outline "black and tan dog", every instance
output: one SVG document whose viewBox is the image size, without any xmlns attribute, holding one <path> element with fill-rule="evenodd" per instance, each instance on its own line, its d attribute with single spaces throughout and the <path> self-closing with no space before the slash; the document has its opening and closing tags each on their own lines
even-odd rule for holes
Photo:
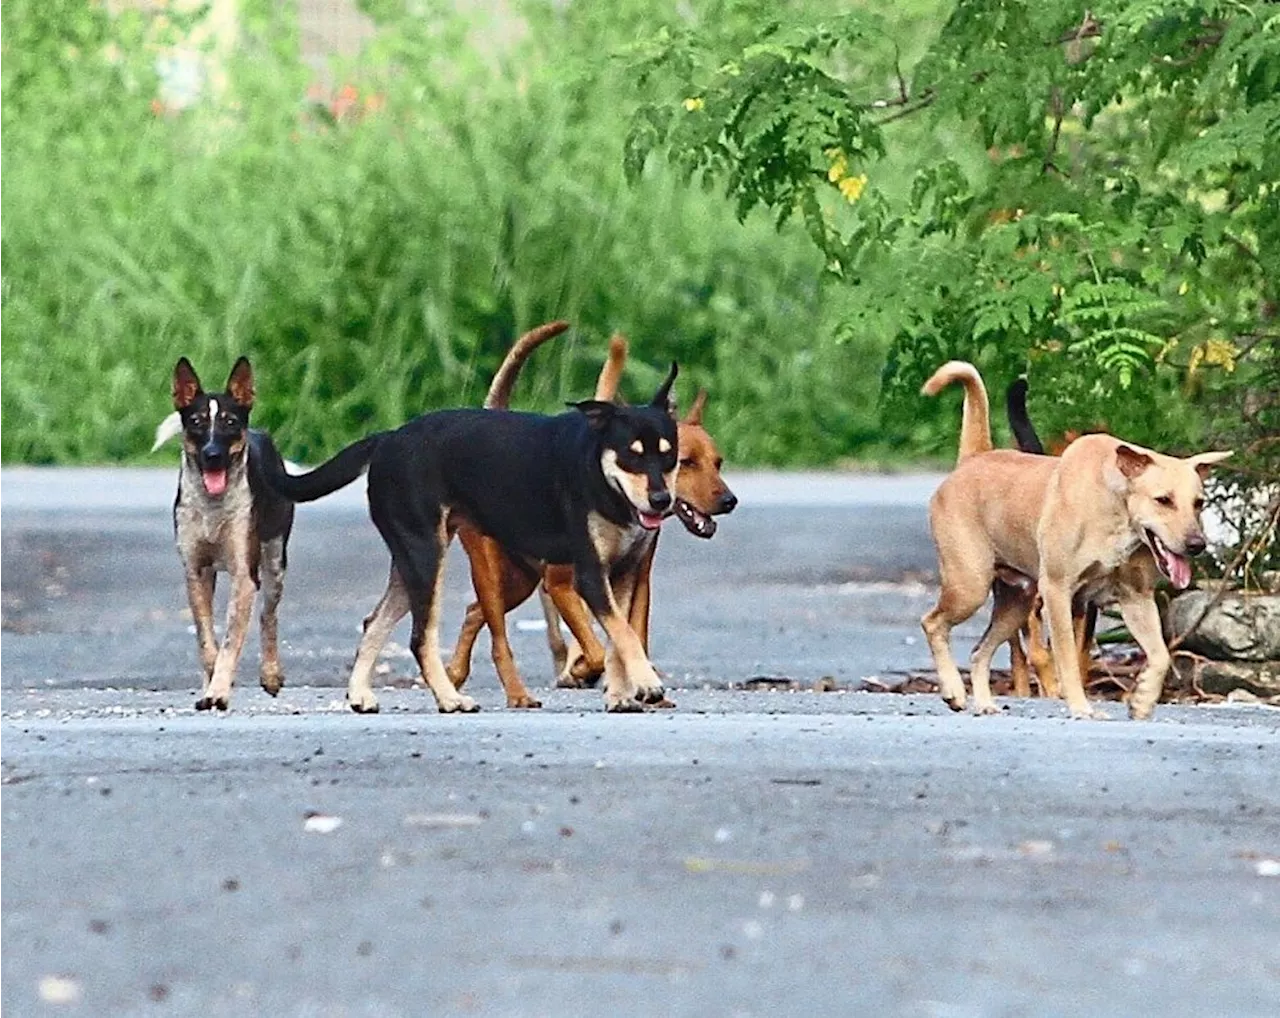
<svg viewBox="0 0 1280 1018">
<path fill-rule="evenodd" d="M 368 461 L 370 515 L 392 554 L 392 571 L 383 597 L 367 619 L 348 688 L 348 700 L 357 712 L 378 709 L 369 681 L 377 653 L 397 621 L 408 611 L 413 619 L 410 647 L 441 712 L 474 711 L 474 701 L 455 690 L 439 654 L 439 610 L 445 551 L 458 523 L 464 518 L 500 544 L 515 559 L 573 566 L 576 590 L 605 629 L 620 663 L 605 686 L 606 707 L 615 711 L 636 710 L 663 699 L 663 688 L 624 609 L 631 592 L 614 587 L 614 577 L 630 575 L 630 563 L 641 555 L 674 504 L 672 490 L 678 469 L 677 427 L 667 405 L 676 370 L 675 364 L 647 407 L 620 407 L 597 399 L 576 403 L 571 411 L 555 416 L 482 409 L 445 410 L 426 414 L 392 432 L 367 438 L 309 474 L 289 476 L 281 466 L 267 477 L 280 493 L 299 502 L 321 497 L 344 483 L 338 461 Z M 528 691 L 507 687 L 508 703 Z"/>
<path fill-rule="evenodd" d="M 278 495 L 262 481 L 260 466 L 266 461 L 283 470 L 281 459 L 268 434 L 247 427 L 255 396 L 250 362 L 242 356 L 233 367 L 224 393 L 205 393 L 195 372 L 185 357 L 178 361 L 173 374 L 173 402 L 180 419 L 183 453 L 174 516 L 176 543 L 185 567 L 187 589 L 204 677 L 197 710 L 227 709 L 258 586 L 262 587 L 260 685 L 274 697 L 284 683 L 277 646 L 277 614 L 287 562 L 287 543 L 295 514 L 292 503 Z M 216 638 L 213 620 L 214 579 L 220 570 L 231 575 L 231 589 L 225 632 L 220 646 Z"/>
</svg>

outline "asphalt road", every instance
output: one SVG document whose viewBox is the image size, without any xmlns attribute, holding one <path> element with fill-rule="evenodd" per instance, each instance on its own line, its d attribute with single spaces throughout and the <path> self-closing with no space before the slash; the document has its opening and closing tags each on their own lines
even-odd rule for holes
<svg viewBox="0 0 1280 1018">
<path fill-rule="evenodd" d="M 0 477 L 3 552 L 2 1001 L 4 1015 L 924 1015 L 1276 1015 L 1280 1009 L 1280 714 L 1263 707 L 1160 707 L 1156 721 L 1099 723 L 1067 723 L 1058 704 L 1009 701 L 1001 718 L 953 716 L 933 697 L 847 692 L 862 679 L 924 667 L 928 656 L 917 637 L 933 562 L 922 509 L 933 478 L 735 478 L 744 505 L 709 543 L 671 532 L 658 553 L 654 647 L 679 707 L 637 716 L 603 715 L 597 692 L 545 691 L 542 712 L 507 712 L 481 640 L 473 683 L 481 715 L 438 716 L 398 646 L 386 656 L 382 715 L 361 718 L 344 710 L 340 690 L 359 627 L 385 576 L 386 557 L 354 494 L 300 511 L 281 623 L 288 686 L 276 701 L 256 689 L 251 645 L 229 715 L 195 715 L 196 662 L 167 515 L 169 472 L 49 473 L 5 470 Z M 546 687 L 548 668 L 534 604 L 519 612 L 513 645 L 532 687 Z M 455 623 L 466 594 L 464 569 L 452 568 L 445 618 Z M 792 679 L 799 692 L 737 689 L 757 676 Z M 807 691 L 828 676 L 844 691 Z"/>
</svg>

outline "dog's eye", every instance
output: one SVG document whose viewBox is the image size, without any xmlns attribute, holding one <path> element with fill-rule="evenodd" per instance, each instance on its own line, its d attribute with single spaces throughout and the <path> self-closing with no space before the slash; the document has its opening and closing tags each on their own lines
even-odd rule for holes
<svg viewBox="0 0 1280 1018">
<path fill-rule="evenodd" d="M 1193 504 L 1195 511 L 1199 512 L 1204 508 L 1205 502 L 1204 498 L 1196 498 Z"/>
<path fill-rule="evenodd" d="M 695 460 L 692 458 L 687 457 L 679 459 L 679 463 L 680 467 L 685 468 L 691 468 L 695 466 Z"/>
<path fill-rule="evenodd" d="M 224 414 L 221 419 L 221 424 L 226 428 L 232 430 L 238 430 L 240 425 L 238 418 L 230 414 Z"/>
<path fill-rule="evenodd" d="M 1160 505 L 1167 508 L 1171 508 L 1175 505 L 1174 500 L 1171 496 L 1165 495 L 1155 497 L 1155 501 Z"/>
</svg>

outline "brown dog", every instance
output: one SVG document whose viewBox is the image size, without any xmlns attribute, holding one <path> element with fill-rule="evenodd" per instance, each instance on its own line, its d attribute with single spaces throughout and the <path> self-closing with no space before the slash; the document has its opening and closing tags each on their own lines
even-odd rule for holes
<svg viewBox="0 0 1280 1018">
<path fill-rule="evenodd" d="M 995 585 L 995 601 L 991 623 L 973 651 L 971 677 L 977 713 L 997 713 L 989 682 L 990 661 L 997 647 L 1013 637 L 1028 616 L 1037 590 L 1043 597 L 1052 648 L 1063 648 L 1055 656 L 1059 682 L 1073 718 L 1098 717 L 1085 698 L 1073 632 L 1072 601 L 1077 596 L 1096 603 L 1117 602 L 1123 620 L 1148 658 L 1128 704 L 1131 718 L 1149 718 L 1159 697 L 1170 662 L 1153 593 L 1159 574 L 1180 590 L 1191 584 L 1190 558 L 1206 547 L 1199 517 L 1204 475 L 1229 452 L 1210 452 L 1184 459 L 1166 456 L 1102 434 L 1079 437 L 1058 459 L 992 448 L 987 393 L 977 370 L 966 362 L 949 362 L 929 379 L 922 392 L 932 396 L 954 381 L 963 385 L 965 394 L 958 463 L 930 501 L 930 524 L 939 556 L 941 591 L 937 606 L 921 620 L 938 671 L 941 696 L 955 710 L 965 709 L 967 693 L 950 649 L 950 629 L 975 614 Z M 1028 579 L 1026 583 L 1006 583 L 1000 577 L 1012 573 Z"/>
<path fill-rule="evenodd" d="M 489 625 L 490 616 L 500 618 L 527 599 L 541 580 L 548 639 L 561 687 L 581 688 L 594 682 L 606 670 L 605 652 L 591 625 L 591 616 L 574 588 L 573 567 L 544 565 L 540 573 L 506 555 L 500 546 L 466 522 L 457 531 L 470 560 L 477 601 L 469 606 L 447 673 L 459 690 L 469 677 L 472 652 L 479 630 Z M 713 516 L 731 512 L 738 502 L 721 475 L 722 457 L 701 421 L 707 393 L 701 391 L 687 415 L 678 424 L 680 467 L 676 482 L 675 514 L 693 535 L 709 539 L 717 529 Z M 496 374 L 484 404 L 488 409 L 505 409 L 521 365 L 538 345 L 558 333 L 531 335 L 517 342 Z M 655 543 L 637 563 L 631 582 L 629 618 L 647 653 L 650 604 L 650 577 Z M 627 354 L 626 339 L 614 336 L 594 394 L 597 401 L 615 398 Z M 493 639 L 493 662 L 506 688 L 520 681 L 506 640 Z M 561 616 L 568 625 L 576 643 L 570 652 L 560 632 Z M 536 701 L 524 705 L 508 701 L 509 706 L 536 706 Z"/>
</svg>

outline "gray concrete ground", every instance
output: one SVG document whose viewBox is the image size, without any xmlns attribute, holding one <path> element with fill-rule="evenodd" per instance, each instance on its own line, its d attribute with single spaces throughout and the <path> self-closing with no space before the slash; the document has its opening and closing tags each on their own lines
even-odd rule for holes
<svg viewBox="0 0 1280 1018">
<path fill-rule="evenodd" d="M 380 716 L 347 713 L 340 689 L 362 617 L 380 589 L 387 559 L 354 494 L 300 511 L 282 619 L 289 686 L 273 701 L 252 683 L 256 648 L 250 646 L 231 713 L 217 718 L 192 712 L 197 666 L 166 514 L 173 473 L 2 472 L 3 519 L 3 980 L 4 1015 L 996 1015 L 1273 1015 L 1280 1012 L 1280 714 L 1262 707 L 1161 707 L 1153 724 L 1128 723 L 1119 704 L 1106 705 L 1114 723 L 1068 723 L 1055 703 L 1008 701 L 1002 718 L 952 716 L 934 697 L 730 689 L 755 675 L 840 683 L 926 666 L 916 620 L 929 601 L 932 560 L 922 509 L 933 478 L 735 478 L 744 505 L 709 543 L 671 532 L 659 552 L 654 643 L 678 709 L 625 717 L 603 715 L 597 692 L 546 691 L 542 712 L 507 712 L 481 640 L 473 683 L 483 714 L 437 716 L 398 646 L 387 656 Z M 548 670 L 534 604 L 518 612 L 514 648 L 532 686 L 545 688 Z M 467 583 L 454 563 L 445 618 L 456 625 Z"/>
</svg>

